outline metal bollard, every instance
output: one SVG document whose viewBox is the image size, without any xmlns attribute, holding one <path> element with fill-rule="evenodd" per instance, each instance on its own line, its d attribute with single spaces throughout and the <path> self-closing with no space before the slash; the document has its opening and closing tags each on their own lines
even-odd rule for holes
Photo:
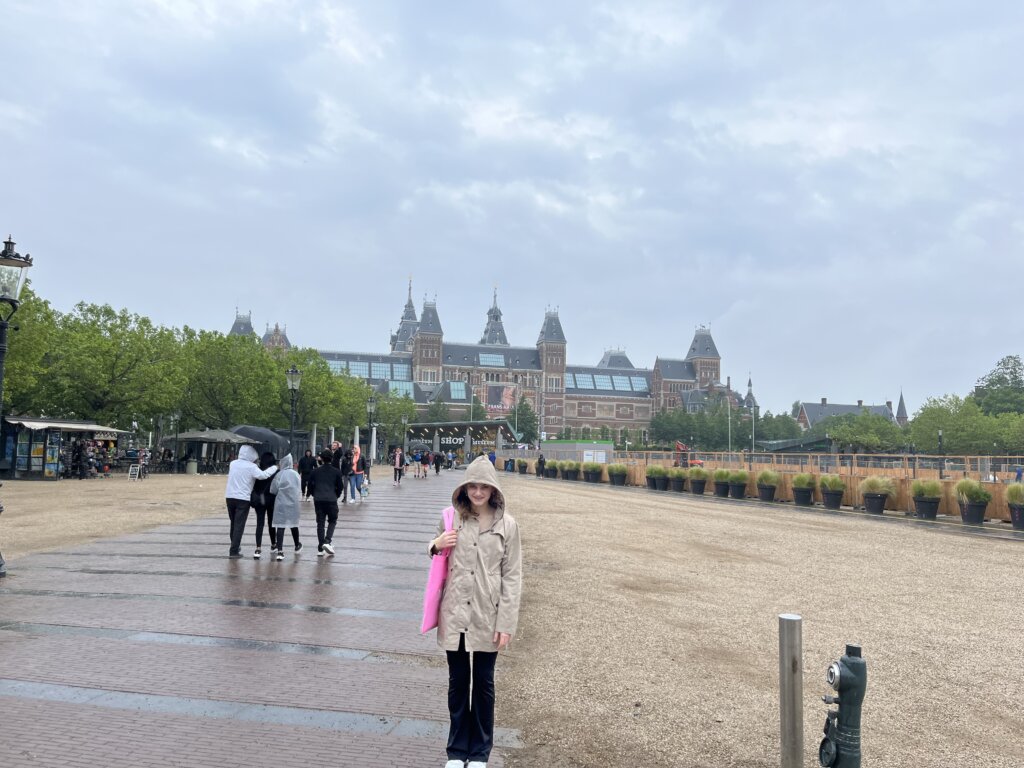
<svg viewBox="0 0 1024 768">
<path fill-rule="evenodd" d="M 861 768 L 861 711 L 866 689 L 867 674 L 866 663 L 861 654 L 861 646 L 846 644 L 846 654 L 838 661 L 832 663 L 826 672 L 826 681 L 839 694 L 835 696 L 828 695 L 821 697 L 826 704 L 837 704 L 839 709 L 828 711 L 824 730 L 825 735 L 819 747 L 819 761 L 822 766 L 838 768 Z"/>
<path fill-rule="evenodd" d="M 802 659 L 802 617 L 794 614 L 779 614 L 779 660 L 781 763 L 781 768 L 801 768 L 804 744 L 803 731 L 802 683 L 803 668 Z"/>
</svg>

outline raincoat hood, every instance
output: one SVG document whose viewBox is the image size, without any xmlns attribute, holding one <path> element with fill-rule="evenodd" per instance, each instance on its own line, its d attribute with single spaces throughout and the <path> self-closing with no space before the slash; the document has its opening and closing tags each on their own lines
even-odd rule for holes
<svg viewBox="0 0 1024 768">
<path fill-rule="evenodd" d="M 279 463 L 279 467 L 281 471 L 293 469 L 294 462 L 291 454 L 290 453 L 282 457 Z"/>
<path fill-rule="evenodd" d="M 257 450 L 250 445 L 243 445 L 239 451 L 239 459 L 256 463 L 259 457 Z"/>
<path fill-rule="evenodd" d="M 486 456 L 480 456 L 467 467 L 465 477 L 461 483 L 454 490 L 452 496 L 452 503 L 454 507 L 458 496 L 465 485 L 473 483 L 487 485 L 494 488 L 497 503 L 500 509 L 504 509 L 505 505 L 504 497 L 498 484 L 497 476 L 494 466 Z"/>
</svg>

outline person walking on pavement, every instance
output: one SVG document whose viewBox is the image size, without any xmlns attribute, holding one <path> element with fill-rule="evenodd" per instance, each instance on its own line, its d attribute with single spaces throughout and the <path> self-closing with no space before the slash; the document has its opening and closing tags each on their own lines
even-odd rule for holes
<svg viewBox="0 0 1024 768">
<path fill-rule="evenodd" d="M 283 543 L 286 528 L 290 528 L 293 540 L 295 553 L 298 554 L 302 548 L 299 533 L 299 526 L 303 481 L 300 476 L 293 468 L 293 460 L 290 453 L 281 459 L 279 472 L 272 479 L 269 492 L 274 498 L 274 509 L 277 527 L 276 532 L 276 561 L 284 560 Z"/>
<path fill-rule="evenodd" d="M 333 556 L 335 552 L 332 540 L 339 512 L 338 500 L 343 491 L 343 483 L 341 471 L 332 464 L 332 451 L 324 450 L 321 455 L 322 464 L 311 474 L 308 487 L 313 496 L 317 524 L 318 556 Z"/>
<path fill-rule="evenodd" d="M 429 544 L 430 555 L 449 549 L 448 576 L 445 583 L 438 616 L 437 643 L 446 653 L 449 671 L 448 702 L 450 717 L 446 768 L 485 768 L 493 744 L 494 670 L 498 652 L 505 648 L 516 631 L 521 595 L 521 545 L 517 522 L 507 513 L 493 464 L 484 455 L 467 467 L 465 479 L 453 492 L 454 530 L 446 530 L 442 512 L 436 536 Z"/>
<path fill-rule="evenodd" d="M 312 454 L 311 450 L 307 449 L 303 457 L 299 459 L 298 467 L 301 483 L 301 499 L 308 500 L 311 498 L 307 489 L 308 481 L 309 477 L 315 469 L 317 465 L 316 459 Z"/>
<path fill-rule="evenodd" d="M 351 460 L 351 473 L 349 476 L 349 504 L 355 503 L 357 499 L 362 502 L 361 490 L 366 468 L 365 460 L 362 456 L 360 446 L 356 445 L 353 450 L 353 454 Z"/>
<path fill-rule="evenodd" d="M 405 457 L 401 447 L 395 447 L 393 462 L 394 478 L 393 483 L 396 488 L 400 485 L 405 465 Z"/>
<path fill-rule="evenodd" d="M 241 557 L 241 543 L 250 506 L 253 487 L 256 481 L 273 476 L 277 471 L 277 466 L 273 465 L 262 471 L 256 464 L 258 457 L 256 449 L 246 444 L 239 451 L 239 456 L 230 463 L 225 493 L 226 503 L 230 524 L 230 536 L 229 557 L 236 558 Z"/>
<path fill-rule="evenodd" d="M 342 475 L 343 485 L 343 490 L 340 502 L 342 505 L 351 500 L 354 504 L 354 499 L 349 499 L 349 487 L 353 472 L 353 454 L 351 450 L 346 450 L 340 463 L 340 470 Z"/>
<path fill-rule="evenodd" d="M 544 475 L 546 461 L 543 453 L 540 453 L 536 462 L 536 473 L 538 477 L 542 478 L 546 475 Z"/>
<path fill-rule="evenodd" d="M 435 475 L 439 475 L 444 461 L 444 456 L 440 451 L 433 454 L 433 463 L 435 471 Z"/>
<path fill-rule="evenodd" d="M 255 481 L 251 497 L 251 505 L 256 514 L 256 529 L 255 533 L 256 545 L 253 558 L 260 559 L 263 534 L 265 523 L 268 528 L 271 552 L 275 550 L 276 533 L 273 526 L 274 504 L 274 498 L 269 491 L 271 483 L 271 478 L 266 478 Z M 261 455 L 259 463 L 259 469 L 264 470 L 277 464 L 277 458 L 268 450 Z"/>
</svg>

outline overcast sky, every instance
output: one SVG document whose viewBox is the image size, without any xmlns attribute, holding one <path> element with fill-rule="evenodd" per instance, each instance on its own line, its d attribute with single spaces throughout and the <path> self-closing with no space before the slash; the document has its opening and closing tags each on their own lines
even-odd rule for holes
<svg viewBox="0 0 1024 768">
<path fill-rule="evenodd" d="M 0 4 L 0 228 L 35 258 L 32 283 L 60 311 L 82 301 L 125 307 L 165 325 L 228 331 L 237 308 L 251 312 L 256 330 L 281 322 L 294 345 L 383 353 L 402 311 L 411 275 L 416 306 L 435 297 L 447 341 L 478 342 L 495 287 L 511 344 L 534 345 L 547 307 L 559 309 L 571 363 L 593 365 L 607 348 L 624 348 L 637 367 L 650 367 L 657 356 L 684 358 L 696 324 L 709 324 L 734 388 L 744 391 L 749 371 L 762 408 L 786 412 L 794 400 L 881 403 L 904 392 L 911 413 L 929 396 L 965 392 L 1004 355 L 1021 353 L 1022 183 L 1024 5 L 1018 1 L 662 2 L 290 2 L 283 0 L 6 0 Z"/>
</svg>

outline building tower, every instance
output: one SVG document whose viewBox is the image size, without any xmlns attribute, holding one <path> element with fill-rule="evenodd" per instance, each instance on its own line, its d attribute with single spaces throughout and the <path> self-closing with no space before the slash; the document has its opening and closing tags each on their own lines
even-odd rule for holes
<svg viewBox="0 0 1024 768">
<path fill-rule="evenodd" d="M 487 323 L 479 343 L 485 345 L 509 346 L 502 322 L 502 314 L 497 304 L 497 289 L 495 288 L 494 293 L 493 306 L 488 310 L 487 317 Z"/>
<path fill-rule="evenodd" d="M 909 420 L 902 390 L 901 392 L 895 417 L 897 424 L 901 427 L 905 427 Z"/>
<path fill-rule="evenodd" d="M 412 345 L 414 377 L 416 381 L 429 384 L 441 383 L 442 379 L 442 352 L 443 332 L 436 308 L 436 302 L 424 301 L 423 311 L 415 334 L 412 339 Z"/>
<path fill-rule="evenodd" d="M 545 318 L 537 343 L 542 371 L 542 380 L 539 387 L 540 397 L 538 412 L 541 418 L 541 431 L 551 438 L 564 428 L 564 419 L 566 355 L 566 341 L 557 311 L 545 311 Z"/>
<path fill-rule="evenodd" d="M 408 289 L 408 298 L 396 333 L 391 334 L 391 352 L 407 352 L 412 350 L 412 340 L 419 325 L 416 312 L 412 298 L 412 281 L 410 277 Z"/>
<path fill-rule="evenodd" d="M 743 407 L 752 412 L 758 405 L 757 401 L 752 391 L 752 378 L 748 375 L 748 387 L 746 395 L 743 402 Z M 731 388 L 727 386 L 727 390 L 730 390 L 730 398 L 731 396 Z"/>
<path fill-rule="evenodd" d="M 283 331 L 279 324 L 275 323 L 273 330 L 271 330 L 268 322 L 266 331 L 261 340 L 264 347 L 269 350 L 279 350 L 286 351 L 292 348 L 286 333 L 286 326 Z"/>
<path fill-rule="evenodd" d="M 696 387 L 700 389 L 706 389 L 720 381 L 721 374 L 720 370 L 721 359 L 708 327 L 703 325 L 697 327 L 693 340 L 685 359 L 693 364 L 696 377 Z"/>
<path fill-rule="evenodd" d="M 228 333 L 229 336 L 248 335 L 256 335 L 251 322 L 251 310 L 244 315 L 240 313 L 236 306 L 236 314 L 234 322 Z"/>
</svg>

